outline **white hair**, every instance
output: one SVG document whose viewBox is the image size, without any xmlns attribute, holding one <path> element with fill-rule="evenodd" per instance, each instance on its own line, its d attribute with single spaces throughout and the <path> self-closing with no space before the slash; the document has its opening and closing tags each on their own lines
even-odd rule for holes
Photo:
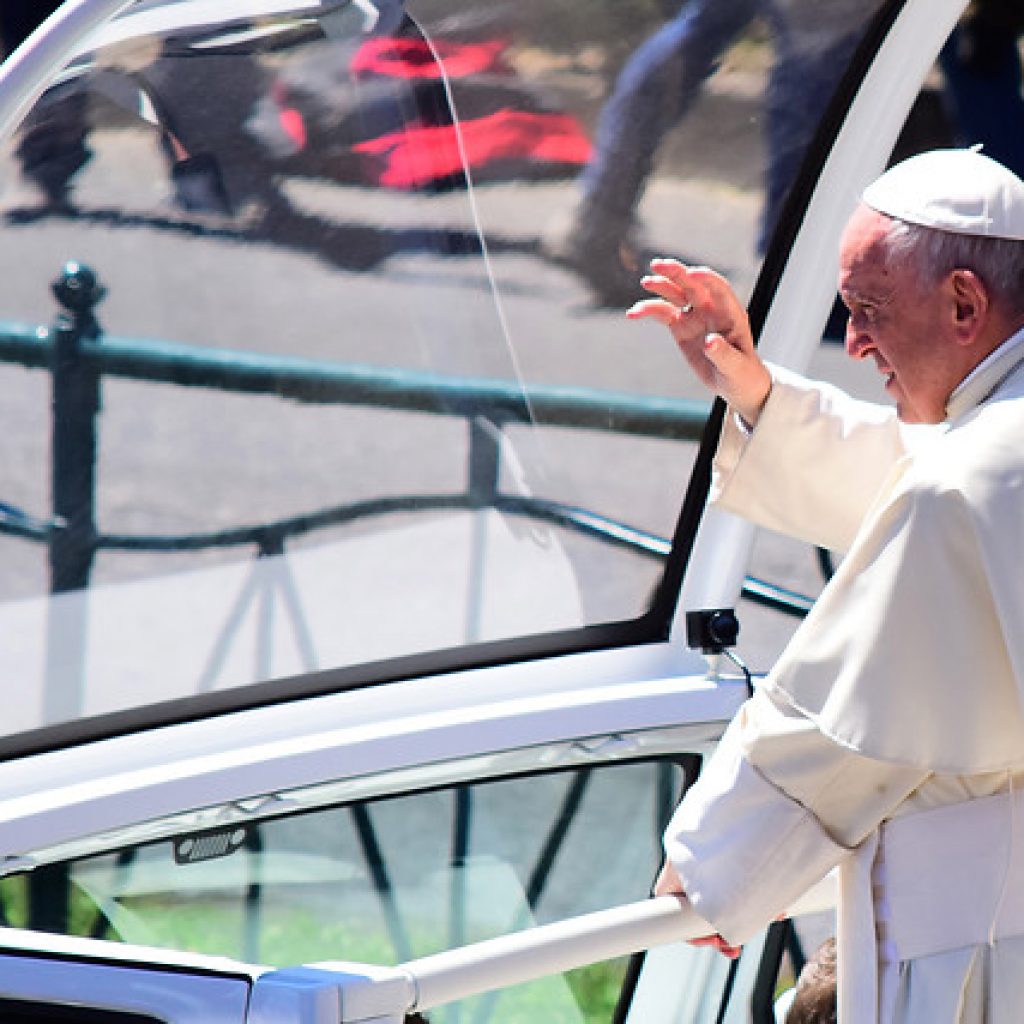
<svg viewBox="0 0 1024 1024">
<path fill-rule="evenodd" d="M 893 219 L 883 242 L 888 262 L 906 263 L 914 267 L 922 284 L 935 285 L 957 268 L 973 271 L 990 291 L 994 302 L 1003 306 L 1013 314 L 1024 314 L 1024 241 L 954 233 Z"/>
</svg>

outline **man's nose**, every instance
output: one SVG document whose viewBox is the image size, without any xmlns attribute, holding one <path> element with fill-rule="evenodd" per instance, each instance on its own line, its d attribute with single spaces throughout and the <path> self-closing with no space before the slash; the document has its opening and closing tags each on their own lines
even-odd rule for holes
<svg viewBox="0 0 1024 1024">
<path fill-rule="evenodd" d="M 849 357 L 856 359 L 863 359 L 866 355 L 870 342 L 866 334 L 855 326 L 853 317 L 850 317 L 847 322 L 845 334 L 845 349 Z"/>
</svg>

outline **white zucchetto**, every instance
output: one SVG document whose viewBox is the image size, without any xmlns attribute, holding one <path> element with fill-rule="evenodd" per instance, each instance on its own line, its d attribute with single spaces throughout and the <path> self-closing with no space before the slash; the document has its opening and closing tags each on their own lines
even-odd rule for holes
<svg viewBox="0 0 1024 1024">
<path fill-rule="evenodd" d="M 927 152 L 912 157 L 892 167 L 866 188 L 861 198 L 866 205 L 885 215 L 911 223 L 954 233 L 1024 241 L 1024 182 L 1004 166 L 974 149 L 947 149 Z"/>
</svg>

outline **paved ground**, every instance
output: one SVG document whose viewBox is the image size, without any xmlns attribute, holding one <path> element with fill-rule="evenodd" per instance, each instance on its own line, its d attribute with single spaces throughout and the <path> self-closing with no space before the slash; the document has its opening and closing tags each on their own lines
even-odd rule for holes
<svg viewBox="0 0 1024 1024">
<path fill-rule="evenodd" d="M 600 307 L 579 277 L 541 257 L 537 240 L 573 203 L 571 180 L 482 183 L 469 198 L 463 193 L 411 194 L 290 178 L 281 186 L 294 213 L 265 231 L 244 213 L 237 223 L 208 222 L 204 237 L 171 206 L 166 164 L 151 130 L 98 132 L 90 140 L 96 155 L 75 181 L 76 214 L 9 219 L 4 226 L 0 318 L 32 325 L 52 322 L 56 310 L 48 285 L 66 259 L 93 265 L 108 289 L 98 315 L 110 334 L 264 353 L 544 385 L 565 385 L 651 396 L 703 397 L 663 331 L 624 322 L 621 307 Z M 98 520 L 104 531 L 182 533 L 264 521 L 359 499 L 457 489 L 464 479 L 466 452 L 463 425 L 436 417 L 300 405 L 269 397 L 241 397 L 174 387 L 110 381 L 104 387 L 98 478 Z M 753 285 L 762 157 L 758 118 L 759 68 L 749 61 L 725 65 L 690 116 L 665 141 L 658 174 L 642 200 L 641 216 L 649 249 L 715 265 L 746 295 Z M 549 428 L 535 438 L 511 432 L 520 470 L 507 470 L 504 484 L 599 511 L 666 537 L 671 535 L 693 453 L 687 445 Z M 5 368 L 0 453 L 5 470 L 0 499 L 42 515 L 48 507 L 49 391 L 45 373 Z M 643 607 L 656 577 L 656 564 L 559 537 L 579 594 L 552 604 L 593 622 L 628 617 Z M 536 52 L 517 55 L 546 93 L 593 125 L 605 78 L 581 73 L 582 59 L 545 67 Z M 113 553 L 97 558 L 96 583 L 120 583 L 238 560 L 236 552 L 180 556 Z M 39 547 L 3 538 L 0 596 L 28 599 L 47 591 L 46 564 Z M 818 583 L 811 553 L 775 538 L 759 541 L 755 570 L 802 590 Z M 766 668 L 783 641 L 778 618 L 748 611 L 744 618 L 744 652 L 754 668 Z M 26 212 L 16 167 L 9 155 L 0 168 L 3 206 Z M 489 259 L 451 248 L 480 233 L 489 241 Z M 379 575 L 401 581 L 406 561 L 396 555 Z M 551 628 L 576 624 L 556 613 Z M 834 347 L 821 359 L 839 365 Z"/>
</svg>

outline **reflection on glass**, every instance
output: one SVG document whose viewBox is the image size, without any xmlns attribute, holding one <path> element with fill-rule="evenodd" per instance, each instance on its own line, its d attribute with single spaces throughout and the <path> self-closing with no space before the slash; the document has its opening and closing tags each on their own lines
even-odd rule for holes
<svg viewBox="0 0 1024 1024">
<path fill-rule="evenodd" d="M 70 881 L 69 932 L 282 965 L 342 960 L 391 965 L 521 929 L 645 898 L 660 861 L 660 831 L 683 786 L 680 766 L 668 761 L 595 767 L 523 778 L 475 783 L 248 824 L 239 821 L 45 868 L 54 884 Z M 472 1001 L 484 1020 L 517 1020 L 539 1000 L 550 999 L 557 1008 L 542 1019 L 603 1020 L 614 1005 L 625 964 L 603 964 Z M 0 881 L 0 903 L 8 923 L 37 925 L 23 876 Z M 442 1019 L 456 1020 L 458 1009 L 437 1010 Z"/>
<path fill-rule="evenodd" d="M 594 153 L 580 179 L 577 205 L 548 239 L 552 252 L 585 277 L 598 296 L 612 304 L 637 296 L 636 275 L 645 262 L 639 205 L 668 132 L 693 114 L 689 133 L 700 152 L 681 152 L 675 171 L 700 169 L 722 183 L 740 184 L 745 192 L 763 191 L 755 248 L 762 254 L 779 220 L 784 203 L 818 123 L 861 34 L 864 21 L 879 4 L 822 3 L 818 0 L 730 0 L 692 0 L 668 5 L 675 12 L 636 47 L 617 76 L 597 121 Z M 698 109 L 704 90 L 727 97 L 762 125 L 760 138 L 736 126 L 724 103 L 718 109 L 729 121 L 700 124 L 708 114 Z M 702 262 L 709 258 L 701 234 L 708 229 L 688 210 L 686 239 L 674 239 L 669 250 Z M 738 135 L 742 148 L 763 146 L 764 154 L 747 151 L 748 161 L 736 168 Z M 723 252 L 724 268 L 737 259 L 736 252 Z M 664 220 L 664 209 L 653 210 L 656 221 Z"/>
<path fill-rule="evenodd" d="M 665 101 L 646 133 L 654 145 L 638 178 L 617 168 L 601 187 L 623 224 L 614 251 L 682 256 L 722 267 L 745 293 L 756 275 L 780 152 L 794 168 L 817 111 L 782 103 L 784 76 L 849 44 L 872 5 L 763 4 L 690 3 L 659 18 L 651 3 L 540 3 L 254 0 L 225 7 L 205 0 L 137 3 L 81 47 L 5 146 L 0 164 L 6 269 L 0 287 L 3 488 L 0 492 L 0 629 L 18 639 L 0 651 L 0 668 L 25 698 L 4 718 L 5 732 L 311 671 L 639 617 L 661 575 L 705 409 L 670 343 L 630 325 L 592 282 L 597 244 L 579 261 L 558 240 L 601 164 L 608 119 L 633 126 L 617 99 L 656 38 L 676 39 L 650 85 Z M 800 128 L 774 124 L 781 108 Z M 50 292 L 69 260 L 78 268 Z"/>
</svg>

